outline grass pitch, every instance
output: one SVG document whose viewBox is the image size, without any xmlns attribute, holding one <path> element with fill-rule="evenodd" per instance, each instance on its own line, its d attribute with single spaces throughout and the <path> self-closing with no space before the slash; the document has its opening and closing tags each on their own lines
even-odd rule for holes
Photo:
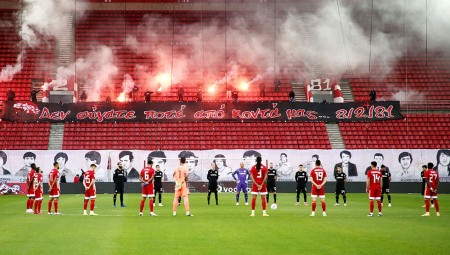
<svg viewBox="0 0 450 255">
<path fill-rule="evenodd" d="M 193 217 L 186 217 L 183 206 L 179 207 L 177 216 L 173 218 L 171 206 L 174 194 L 163 194 L 163 207 L 155 206 L 155 212 L 159 217 L 150 217 L 147 199 L 143 217 L 138 217 L 140 194 L 125 194 L 126 208 L 112 208 L 112 194 L 98 194 L 95 211 L 100 216 L 82 216 L 83 195 L 62 195 L 59 205 L 60 211 L 65 215 L 33 215 L 25 213 L 25 196 L 0 196 L 0 222 L 2 229 L 0 236 L 1 254 L 197 254 L 422 254 L 449 254 L 450 218 L 450 195 L 439 195 L 442 217 L 436 217 L 432 207 L 430 217 L 420 217 L 424 213 L 423 200 L 419 194 L 392 194 L 393 205 L 390 209 L 385 204 L 382 217 L 367 218 L 369 203 L 366 194 L 348 194 L 348 206 L 342 206 L 334 207 L 334 194 L 327 194 L 327 217 L 322 217 L 320 202 L 318 204 L 315 217 L 309 217 L 311 206 L 294 206 L 296 194 L 278 194 L 278 210 L 272 210 L 268 207 L 269 217 L 261 217 L 261 199 L 257 198 L 256 217 L 249 217 L 252 208 L 243 205 L 243 195 L 241 194 L 241 205 L 236 207 L 234 194 L 219 194 L 220 205 L 206 205 L 206 194 L 191 194 L 190 200 Z M 42 211 L 46 213 L 48 196 L 45 196 Z"/>
</svg>

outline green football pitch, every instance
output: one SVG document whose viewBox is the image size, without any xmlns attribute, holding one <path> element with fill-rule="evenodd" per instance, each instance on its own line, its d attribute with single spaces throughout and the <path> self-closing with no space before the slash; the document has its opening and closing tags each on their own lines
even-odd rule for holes
<svg viewBox="0 0 450 255">
<path fill-rule="evenodd" d="M 95 211 L 100 216 L 82 216 L 83 195 L 61 195 L 59 207 L 63 215 L 46 215 L 48 196 L 45 197 L 42 210 L 46 214 L 34 215 L 25 213 L 25 196 L 0 196 L 0 222 L 2 229 L 0 236 L 0 254 L 198 254 L 422 254 L 449 254 L 450 216 L 450 195 L 440 195 L 441 217 L 437 217 L 432 207 L 430 217 L 420 217 L 424 213 L 423 200 L 419 194 L 393 194 L 393 207 L 383 206 L 383 217 L 367 217 L 369 204 L 366 194 L 348 194 L 348 206 L 342 206 L 334 207 L 334 197 L 331 193 L 327 197 L 327 217 L 322 216 L 319 202 L 315 217 L 309 217 L 311 206 L 295 206 L 295 194 L 278 194 L 278 210 L 267 209 L 269 217 L 262 217 L 261 200 L 257 198 L 256 217 L 250 217 L 251 208 L 242 204 L 243 197 L 241 193 L 241 205 L 236 207 L 234 194 L 219 194 L 220 205 L 206 205 L 206 194 L 198 193 L 190 195 L 191 211 L 195 217 L 186 217 L 183 206 L 179 207 L 177 216 L 173 218 L 171 207 L 174 194 L 163 194 L 163 207 L 155 206 L 155 212 L 159 217 L 150 217 L 147 199 L 143 217 L 138 216 L 140 194 L 125 194 L 126 208 L 112 207 L 112 194 L 98 194 Z"/>
</svg>

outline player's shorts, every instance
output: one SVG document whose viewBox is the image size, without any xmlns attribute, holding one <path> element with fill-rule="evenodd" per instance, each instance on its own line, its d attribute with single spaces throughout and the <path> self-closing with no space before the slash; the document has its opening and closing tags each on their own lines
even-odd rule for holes
<svg viewBox="0 0 450 255">
<path fill-rule="evenodd" d="M 257 186 L 256 184 L 252 184 L 252 187 L 251 194 L 256 195 L 266 195 L 268 194 L 267 189 L 266 183 L 265 185 L 264 183 L 262 187 L 261 190 L 258 190 Z"/>
<path fill-rule="evenodd" d="M 124 193 L 124 184 L 122 183 L 117 183 L 116 182 L 115 187 L 114 193 Z"/>
<path fill-rule="evenodd" d="M 43 194 L 42 190 L 38 188 L 37 190 L 36 188 L 35 195 L 35 199 L 36 201 L 43 200 Z"/>
<path fill-rule="evenodd" d="M 276 192 L 276 184 L 274 183 L 267 183 L 267 188 L 268 192 Z"/>
<path fill-rule="evenodd" d="M 388 185 L 387 187 L 382 187 L 382 191 L 381 194 L 386 194 L 384 193 L 389 194 L 390 193 L 390 189 Z"/>
<path fill-rule="evenodd" d="M 297 185 L 296 190 L 298 192 L 305 192 L 306 194 L 307 190 L 307 189 L 305 185 Z"/>
<path fill-rule="evenodd" d="M 184 197 L 189 195 L 189 190 L 187 186 L 186 185 L 182 185 L 180 189 L 176 190 L 175 191 L 175 197 Z"/>
<path fill-rule="evenodd" d="M 150 198 L 155 196 L 154 193 L 154 186 L 151 184 L 147 184 L 147 185 L 142 187 L 142 197 L 150 197 Z"/>
<path fill-rule="evenodd" d="M 380 200 L 381 198 L 381 191 L 383 190 L 379 189 L 369 189 L 369 199 L 372 200 Z"/>
<path fill-rule="evenodd" d="M 238 183 L 237 186 L 237 192 L 240 192 L 241 191 L 245 193 L 247 192 L 247 183 Z"/>
<path fill-rule="evenodd" d="M 29 190 L 28 188 L 27 195 L 27 197 L 31 197 L 29 198 L 35 197 L 35 190 L 32 186 Z"/>
<path fill-rule="evenodd" d="M 321 198 L 325 198 L 325 189 L 323 186 L 321 189 L 317 189 L 317 187 L 313 185 L 312 186 L 311 193 L 311 197 L 313 198 L 317 198 L 317 197 Z"/>
<path fill-rule="evenodd" d="M 60 195 L 60 191 L 58 187 L 54 187 L 50 192 L 49 190 L 49 197 L 52 198 L 58 198 Z"/>
<path fill-rule="evenodd" d="M 85 191 L 85 199 L 95 199 L 96 197 L 96 191 L 94 187 L 92 187 L 86 190 Z"/>
<path fill-rule="evenodd" d="M 218 187 L 217 183 L 212 183 L 214 184 L 209 183 L 208 187 L 208 191 L 211 192 L 217 191 Z"/>
<path fill-rule="evenodd" d="M 154 186 L 155 194 L 157 192 L 162 193 L 163 192 L 162 185 L 160 184 L 155 184 Z"/>
<path fill-rule="evenodd" d="M 344 186 L 343 188 L 342 186 L 340 187 L 336 187 L 335 192 L 336 195 L 340 195 L 340 194 L 344 195 L 346 194 L 346 190 Z"/>
<path fill-rule="evenodd" d="M 424 198 L 427 199 L 437 199 L 438 194 L 437 192 L 433 192 L 429 189 L 431 188 L 427 188 L 425 189 Z"/>
</svg>

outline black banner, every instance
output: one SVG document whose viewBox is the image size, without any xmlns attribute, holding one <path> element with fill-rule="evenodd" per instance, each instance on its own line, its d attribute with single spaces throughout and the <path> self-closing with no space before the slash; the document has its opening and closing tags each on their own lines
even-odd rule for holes
<svg viewBox="0 0 450 255">
<path fill-rule="evenodd" d="M 302 102 L 241 102 L 237 103 L 227 102 L 160 102 L 112 103 L 96 102 L 65 104 L 21 102 L 5 102 L 3 119 L 14 121 L 63 122 L 69 121 L 82 122 L 115 122 L 126 121 L 147 122 L 180 121 L 188 122 L 197 121 L 284 121 L 293 122 L 316 121 L 341 122 L 352 121 L 373 121 L 402 119 L 403 117 L 400 112 L 400 105 L 398 101 L 387 101 L 370 103 L 364 102 L 334 103 L 327 104 Z"/>
</svg>

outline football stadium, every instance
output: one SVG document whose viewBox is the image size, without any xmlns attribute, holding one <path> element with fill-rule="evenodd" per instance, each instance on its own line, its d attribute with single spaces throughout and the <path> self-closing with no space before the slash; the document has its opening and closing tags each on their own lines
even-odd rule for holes
<svg viewBox="0 0 450 255">
<path fill-rule="evenodd" d="M 450 64 L 450 0 L 27 0 L 0 0 L 0 196 L 1 254 L 448 254 L 450 228 Z"/>
</svg>

